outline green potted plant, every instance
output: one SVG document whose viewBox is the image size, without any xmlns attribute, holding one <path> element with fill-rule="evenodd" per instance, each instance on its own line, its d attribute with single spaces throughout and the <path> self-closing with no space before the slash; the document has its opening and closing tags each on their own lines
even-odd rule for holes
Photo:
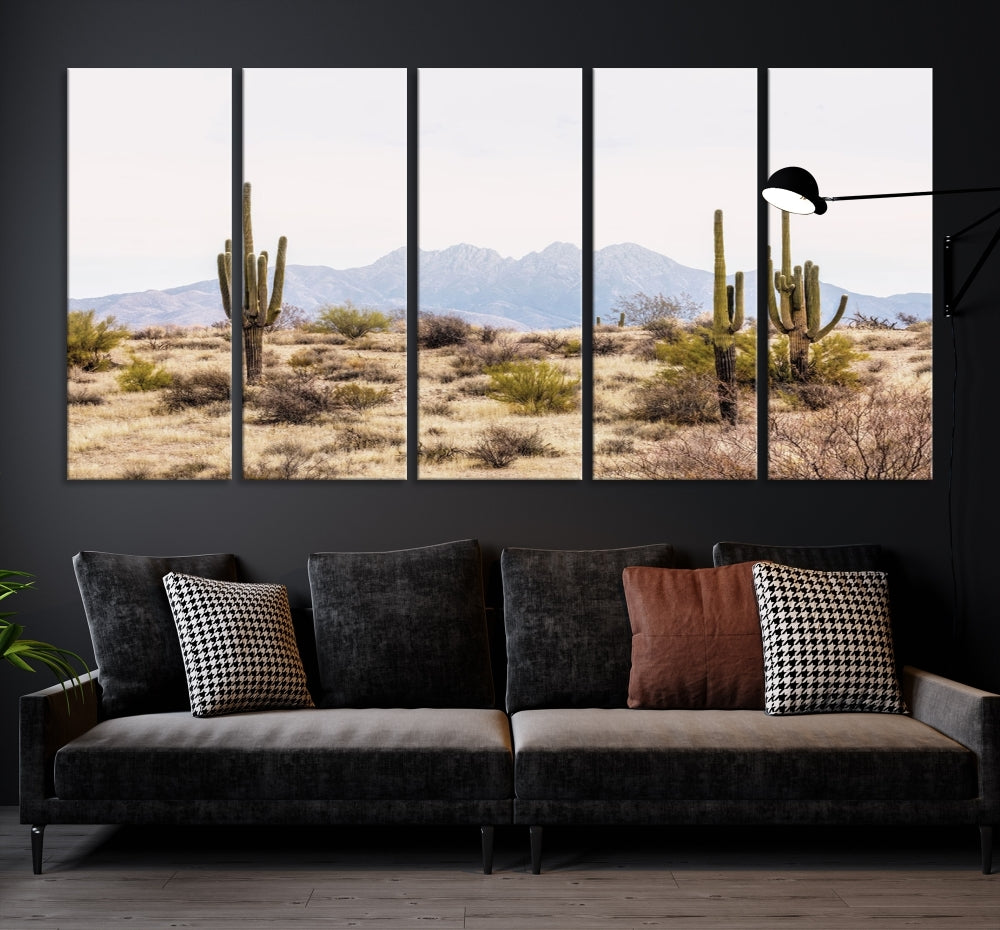
<svg viewBox="0 0 1000 930">
<path fill-rule="evenodd" d="M 71 680 L 80 685 L 82 676 L 87 674 L 89 670 L 85 661 L 76 653 L 41 641 L 23 638 L 24 627 L 9 619 L 15 615 L 9 612 L 0 612 L 0 656 L 16 667 L 33 673 L 35 669 L 29 662 L 34 661 L 46 666 L 55 673 L 66 693 L 65 680 Z M 34 583 L 30 574 L 25 572 L 0 569 L 0 601 L 20 591 L 31 589 Z M 78 664 L 83 670 L 78 673 L 74 663 Z M 65 697 L 69 706 L 68 692 Z"/>
</svg>

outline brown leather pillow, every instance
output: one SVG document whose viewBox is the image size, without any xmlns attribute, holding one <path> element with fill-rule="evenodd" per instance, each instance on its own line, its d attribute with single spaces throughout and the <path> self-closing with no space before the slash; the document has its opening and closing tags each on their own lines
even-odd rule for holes
<svg viewBox="0 0 1000 930">
<path fill-rule="evenodd" d="M 634 708 L 667 709 L 764 709 L 764 671 L 761 629 L 752 571 L 752 561 L 713 568 L 693 569 L 672 569 L 634 566 L 623 569 L 623 582 L 633 636 L 628 706 Z"/>
</svg>

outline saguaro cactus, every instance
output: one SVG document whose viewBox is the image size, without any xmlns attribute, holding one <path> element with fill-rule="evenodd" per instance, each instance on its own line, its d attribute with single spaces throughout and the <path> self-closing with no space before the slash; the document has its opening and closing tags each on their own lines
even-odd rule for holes
<svg viewBox="0 0 1000 930">
<path fill-rule="evenodd" d="M 780 272 L 774 272 L 770 249 L 768 253 L 768 305 L 770 320 L 778 331 L 788 336 L 790 370 L 795 381 L 807 382 L 809 374 L 809 347 L 830 333 L 843 317 L 848 301 L 847 295 L 842 295 L 836 313 L 829 323 L 822 327 L 819 276 L 819 266 L 807 261 L 804 266 L 791 266 L 790 231 L 789 213 L 782 210 L 782 263 Z"/>
<path fill-rule="evenodd" d="M 727 285 L 723 229 L 723 211 L 716 209 L 714 215 L 714 257 L 713 318 L 712 337 L 715 357 L 720 415 L 725 424 L 735 426 L 738 420 L 735 334 L 741 329 L 744 319 L 744 275 L 742 271 L 736 272 L 734 285 Z"/>
<path fill-rule="evenodd" d="M 242 216 L 244 271 L 244 290 L 242 312 L 242 322 L 246 377 L 247 383 L 258 383 L 263 377 L 263 329 L 275 322 L 281 312 L 287 241 L 283 235 L 279 239 L 270 298 L 267 293 L 268 254 L 265 250 L 256 255 L 254 251 L 251 214 L 251 185 L 247 181 L 243 187 Z M 227 317 L 232 320 L 232 239 L 226 239 L 225 252 L 218 255 L 218 273 L 223 304 Z"/>
</svg>

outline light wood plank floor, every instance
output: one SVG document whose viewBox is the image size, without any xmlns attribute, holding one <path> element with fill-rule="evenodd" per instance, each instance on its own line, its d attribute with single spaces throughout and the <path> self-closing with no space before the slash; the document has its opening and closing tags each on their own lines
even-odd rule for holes
<svg viewBox="0 0 1000 930">
<path fill-rule="evenodd" d="M 16 807 L 0 807 L 0 928 L 62 930 L 201 928 L 216 930 L 274 930 L 302 928 L 548 930 L 577 927 L 598 930 L 720 928 L 727 930 L 779 930 L 786 927 L 832 930 L 863 927 L 1000 930 L 1000 874 L 981 875 L 977 830 L 737 829 L 546 829 L 542 875 L 530 874 L 526 829 L 498 829 L 494 875 L 480 873 L 478 829 L 189 828 L 185 829 L 49 826 L 44 874 L 31 874 L 28 828 L 19 824 Z"/>
</svg>

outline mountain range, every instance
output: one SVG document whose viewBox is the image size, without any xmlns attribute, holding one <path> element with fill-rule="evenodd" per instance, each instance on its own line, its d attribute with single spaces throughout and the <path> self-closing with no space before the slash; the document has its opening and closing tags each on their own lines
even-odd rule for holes
<svg viewBox="0 0 1000 930">
<path fill-rule="evenodd" d="M 581 250 L 574 245 L 558 242 L 518 259 L 502 256 L 494 250 L 461 243 L 441 250 L 420 252 L 419 299 L 421 311 L 456 314 L 474 323 L 523 330 L 561 328 L 581 325 Z M 666 256 L 630 242 L 608 246 L 594 253 L 594 315 L 613 321 L 615 300 L 639 292 L 670 297 L 687 296 L 710 312 L 712 304 L 713 272 L 683 266 Z M 339 270 L 324 266 L 287 265 L 283 299 L 312 318 L 323 306 L 350 301 L 356 306 L 390 310 L 406 308 L 407 252 L 404 246 L 363 267 Z M 217 280 L 213 278 L 175 288 L 68 300 L 68 310 L 95 310 L 97 318 L 113 315 L 118 323 L 136 329 L 153 325 L 208 325 L 224 318 Z M 858 313 L 894 321 L 899 313 L 929 320 L 933 299 L 926 293 L 899 294 L 882 298 L 861 294 L 827 283 L 820 284 L 824 309 L 835 310 L 841 294 L 849 295 L 846 317 Z M 753 269 L 745 273 L 745 307 L 748 316 L 756 316 L 757 274 Z"/>
</svg>

